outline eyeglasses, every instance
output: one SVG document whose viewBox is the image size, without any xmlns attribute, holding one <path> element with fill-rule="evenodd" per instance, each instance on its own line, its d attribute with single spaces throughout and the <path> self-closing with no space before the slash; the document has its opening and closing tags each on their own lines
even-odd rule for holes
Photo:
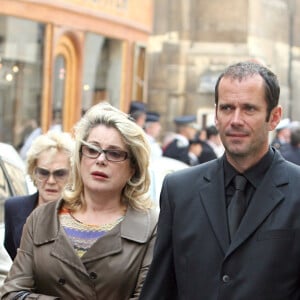
<svg viewBox="0 0 300 300">
<path fill-rule="evenodd" d="M 99 157 L 103 152 L 105 157 L 106 161 L 116 162 L 120 162 L 125 160 L 128 158 L 128 154 L 126 151 L 115 149 L 107 149 L 105 150 L 98 147 L 92 144 L 86 143 L 85 141 L 81 141 L 82 145 L 81 148 L 81 152 L 84 156 L 95 159 Z"/>
<path fill-rule="evenodd" d="M 46 169 L 38 167 L 36 167 L 35 172 L 35 173 L 37 180 L 42 181 L 46 181 L 52 175 L 57 182 L 62 182 L 66 180 L 69 174 L 69 170 L 65 169 L 58 169 L 52 172 Z"/>
</svg>

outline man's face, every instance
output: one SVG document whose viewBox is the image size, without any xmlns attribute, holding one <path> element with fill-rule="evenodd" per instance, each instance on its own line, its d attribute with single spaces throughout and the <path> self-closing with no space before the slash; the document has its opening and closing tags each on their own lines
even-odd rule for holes
<svg viewBox="0 0 300 300">
<path fill-rule="evenodd" d="M 221 79 L 218 90 L 219 92 L 219 102 L 216 108 L 216 124 L 219 131 L 222 142 L 226 150 L 228 159 L 230 162 L 243 160 L 249 167 L 261 159 L 268 149 L 269 142 L 268 139 L 268 133 L 275 128 L 280 120 L 281 114 L 281 107 L 277 107 L 272 110 L 269 120 L 266 122 L 267 112 L 267 104 L 264 91 L 263 80 L 258 74 L 240 81 L 225 77 Z"/>
</svg>

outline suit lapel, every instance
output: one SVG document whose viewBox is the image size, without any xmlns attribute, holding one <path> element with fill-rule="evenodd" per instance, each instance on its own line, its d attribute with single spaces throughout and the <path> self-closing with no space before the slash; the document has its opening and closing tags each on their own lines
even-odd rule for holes
<svg viewBox="0 0 300 300">
<path fill-rule="evenodd" d="M 258 228 L 271 213 L 284 199 L 284 195 L 281 191 L 279 187 L 288 183 L 288 175 L 285 169 L 284 165 L 284 161 L 280 158 L 278 154 L 276 153 L 271 167 L 265 176 L 263 181 L 258 188 L 256 192 L 251 200 L 250 204 L 244 216 L 237 232 L 227 252 L 227 255 L 231 254 L 234 250 L 238 247 Z"/>
<path fill-rule="evenodd" d="M 229 239 L 227 225 L 227 218 L 225 200 L 224 181 L 223 170 L 223 166 L 222 159 L 218 159 L 216 164 L 212 165 L 212 168 L 207 167 L 208 172 L 204 176 L 204 181 L 207 182 L 203 184 L 200 190 L 200 198 L 202 202 L 210 222 L 213 230 L 225 255 L 229 245 Z"/>
</svg>

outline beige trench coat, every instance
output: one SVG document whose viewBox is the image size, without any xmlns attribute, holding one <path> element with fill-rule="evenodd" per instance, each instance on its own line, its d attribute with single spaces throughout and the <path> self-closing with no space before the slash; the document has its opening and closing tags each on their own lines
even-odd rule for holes
<svg viewBox="0 0 300 300">
<path fill-rule="evenodd" d="M 24 227 L 20 248 L 4 285 L 1 290 L 2 299 L 11 299 L 22 290 L 33 293 L 25 299 L 34 299 L 93 300 L 118 300 L 137 299 L 152 259 L 153 249 L 156 236 L 156 229 L 158 214 L 155 209 L 145 212 L 137 211 L 131 208 L 128 209 L 124 219 L 121 223 L 96 242 L 81 259 L 76 254 L 59 221 L 58 214 L 62 201 L 46 204 L 36 209 L 29 217 Z"/>
</svg>

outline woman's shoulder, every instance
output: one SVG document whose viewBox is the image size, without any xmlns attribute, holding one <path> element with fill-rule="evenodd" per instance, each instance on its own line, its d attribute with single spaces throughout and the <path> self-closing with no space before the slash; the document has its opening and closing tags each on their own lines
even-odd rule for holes
<svg viewBox="0 0 300 300">
<path fill-rule="evenodd" d="M 138 242 L 143 243 L 147 242 L 153 234 L 157 225 L 158 217 L 158 210 L 154 208 L 150 208 L 145 210 L 138 210 L 133 208 L 129 206 L 127 210 L 126 215 L 122 223 L 121 228 L 121 233 L 123 237 L 134 240 Z"/>
<path fill-rule="evenodd" d="M 62 207 L 64 202 L 62 198 L 61 200 L 56 201 L 52 201 L 44 204 L 39 205 L 38 207 L 34 209 L 31 215 L 33 219 L 40 219 L 47 218 L 48 216 L 52 217 L 59 212 L 60 208 Z"/>
</svg>

